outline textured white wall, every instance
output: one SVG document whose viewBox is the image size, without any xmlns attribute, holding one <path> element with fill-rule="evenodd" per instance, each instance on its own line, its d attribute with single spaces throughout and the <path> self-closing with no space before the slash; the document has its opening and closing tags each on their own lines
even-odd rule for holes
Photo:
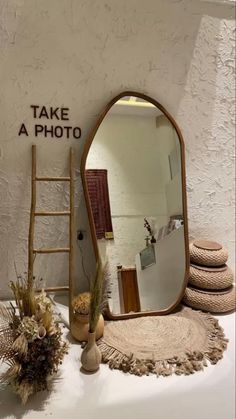
<svg viewBox="0 0 236 419">
<path fill-rule="evenodd" d="M 30 146 L 34 141 L 39 147 L 41 172 L 56 174 L 66 173 L 66 161 L 69 144 L 75 146 L 78 166 L 85 140 L 98 115 L 108 101 L 118 93 L 127 89 L 143 92 L 160 101 L 176 119 L 183 133 L 186 147 L 189 218 L 191 236 L 211 237 L 225 244 L 230 250 L 232 266 L 234 233 L 234 70 L 234 9 L 230 2 L 185 0 L 128 0 L 88 0 L 79 2 L 74 0 L 0 0 L 0 107 L 1 111 L 0 126 L 0 267 L 1 296 L 8 294 L 8 281 L 14 277 L 13 259 L 21 272 L 26 264 L 30 197 Z M 32 124 L 29 106 L 34 103 L 70 107 L 70 125 L 80 125 L 83 131 L 81 140 L 37 140 L 31 135 L 27 138 L 18 138 L 17 133 L 21 121 Z M 67 272 L 55 257 L 37 261 L 40 273 L 50 284 L 65 282 Z M 48 221 L 44 220 L 40 230 L 45 232 L 45 240 L 63 243 L 65 227 L 62 221 L 49 232 Z M 78 173 L 77 189 L 78 193 L 77 205 L 78 227 L 89 230 Z M 88 233 L 82 246 L 90 261 L 92 257 L 91 245 Z M 41 192 L 42 201 L 50 206 L 47 193 Z M 68 194 L 64 193 L 63 202 L 59 203 L 64 209 L 68 202 Z M 81 272 L 81 260 L 78 252 L 77 262 L 78 272 Z M 81 285 L 84 277 L 82 273 L 78 277 Z M 93 264 L 87 263 L 88 272 Z M 58 184 L 53 189 L 60 189 Z"/>
</svg>

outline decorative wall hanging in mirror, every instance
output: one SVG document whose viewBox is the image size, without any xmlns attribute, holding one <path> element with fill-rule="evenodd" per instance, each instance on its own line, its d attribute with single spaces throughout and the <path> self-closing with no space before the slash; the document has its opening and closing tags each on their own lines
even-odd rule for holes
<svg viewBox="0 0 236 419">
<path fill-rule="evenodd" d="M 184 142 L 179 128 L 174 120 L 164 107 L 148 96 L 133 92 L 126 92 L 119 95 L 110 102 L 100 117 L 89 138 L 82 157 L 81 171 L 95 254 L 96 258 L 106 252 L 111 280 L 111 295 L 107 312 L 108 318 L 115 319 L 144 315 L 169 313 L 181 300 L 187 283 L 189 267 L 187 213 L 185 175 Z"/>
</svg>

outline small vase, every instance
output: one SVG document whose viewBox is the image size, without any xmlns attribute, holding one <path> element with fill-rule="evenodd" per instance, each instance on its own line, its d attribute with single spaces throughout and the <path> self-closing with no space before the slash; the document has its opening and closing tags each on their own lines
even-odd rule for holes
<svg viewBox="0 0 236 419">
<path fill-rule="evenodd" d="M 102 359 L 101 353 L 96 343 L 96 338 L 95 333 L 90 333 L 89 331 L 88 336 L 88 341 L 86 346 L 83 351 L 81 356 L 81 360 L 82 368 L 86 371 L 90 372 L 94 372 L 98 370 Z"/>
<path fill-rule="evenodd" d="M 73 337 L 80 342 L 84 342 L 88 341 L 89 327 L 89 315 L 84 315 L 76 313 L 74 313 L 73 316 L 70 326 L 70 330 Z M 102 315 L 102 313 L 99 318 L 98 323 L 96 329 L 96 340 L 101 338 L 103 336 L 104 328 L 104 319 Z"/>
</svg>

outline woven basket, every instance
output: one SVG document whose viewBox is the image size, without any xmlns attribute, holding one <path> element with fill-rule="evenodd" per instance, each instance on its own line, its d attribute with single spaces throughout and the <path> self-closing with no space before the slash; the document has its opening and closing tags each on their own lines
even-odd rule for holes
<svg viewBox="0 0 236 419">
<path fill-rule="evenodd" d="M 235 298 L 236 296 L 235 291 L 235 287 L 232 287 L 228 290 L 216 292 L 208 292 L 200 290 L 195 289 L 190 287 L 187 287 L 184 295 L 183 302 L 189 306 L 193 308 L 209 312 L 216 313 L 224 313 L 229 312 L 235 310 L 236 302 Z"/>
<path fill-rule="evenodd" d="M 190 253 L 190 258 L 191 262 L 198 263 L 196 264 L 207 266 L 220 266 L 226 263 L 226 262 L 228 258 L 228 254 L 227 250 L 223 247 L 217 250 L 210 250 L 197 247 L 194 243 L 191 243 L 189 247 Z"/>
<path fill-rule="evenodd" d="M 195 264 L 195 266 L 190 266 L 189 284 L 190 284 L 199 288 L 213 290 L 219 290 L 228 288 L 232 285 L 234 277 L 232 270 L 225 264 L 225 270 L 217 270 L 217 268 L 213 271 L 214 268 L 209 268 L 212 269 L 208 271 L 207 268 L 202 269 L 200 265 L 198 268 Z"/>
</svg>

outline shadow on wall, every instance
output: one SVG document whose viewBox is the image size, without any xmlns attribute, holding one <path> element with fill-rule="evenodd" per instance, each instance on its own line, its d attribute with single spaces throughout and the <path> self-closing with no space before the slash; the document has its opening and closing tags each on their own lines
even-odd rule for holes
<svg viewBox="0 0 236 419">
<path fill-rule="evenodd" d="M 234 177 L 234 120 L 235 116 L 234 109 L 234 41 L 233 30 L 234 8 L 233 4 L 230 5 L 212 1 L 201 1 L 201 8 L 204 13 L 201 18 L 192 58 L 185 86 L 185 93 L 179 105 L 177 117 L 182 123 L 186 145 L 187 181 L 188 205 L 190 237 L 202 237 L 216 239 L 225 244 L 233 256 L 234 229 L 232 225 L 234 218 L 234 188 L 232 184 Z"/>
<path fill-rule="evenodd" d="M 0 180 L 3 180 L 0 185 L 1 191 L 0 212 L 1 216 L 0 243 L 0 253 L 2 261 L 0 271 L 1 271 L 0 298 L 4 296 L 2 289 L 7 289 L 7 293 L 9 296 L 9 280 L 16 280 L 16 274 L 14 268 L 14 262 L 17 260 L 21 270 L 18 272 L 22 274 L 27 270 L 27 259 L 28 227 L 26 230 L 25 218 L 29 223 L 29 214 L 25 207 L 26 203 L 30 206 L 28 199 L 28 191 L 30 186 L 28 181 L 22 182 L 21 175 L 16 176 L 12 175 L 6 180 L 4 175 Z M 14 231 L 14 234 L 9 234 Z M 15 194 L 13 191 L 14 188 Z"/>
</svg>

